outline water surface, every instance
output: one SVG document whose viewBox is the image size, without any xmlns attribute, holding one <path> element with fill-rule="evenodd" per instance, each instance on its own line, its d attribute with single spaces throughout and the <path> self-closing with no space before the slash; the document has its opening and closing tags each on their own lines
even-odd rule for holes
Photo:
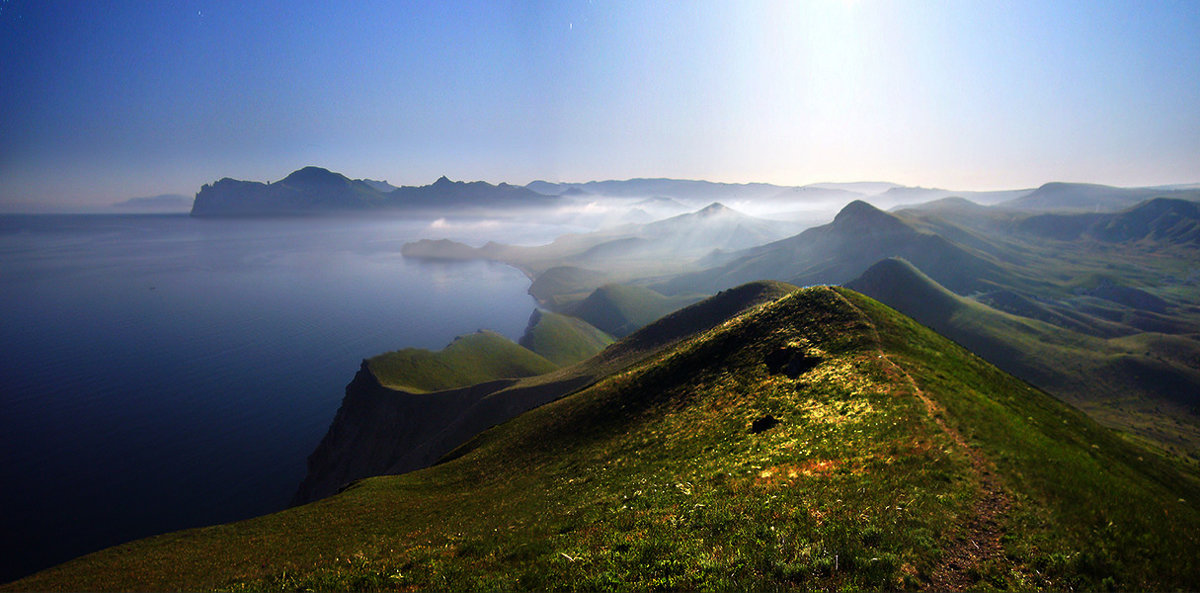
<svg viewBox="0 0 1200 593">
<path fill-rule="evenodd" d="M 362 358 L 405 346 L 440 348 L 457 335 L 485 327 L 517 339 L 534 307 L 525 277 L 509 267 L 485 263 L 435 265 L 404 260 L 398 248 L 414 238 L 448 236 L 474 242 L 515 236 L 526 241 L 548 240 L 560 230 L 534 225 L 507 226 L 400 220 L 196 220 L 183 216 L 0 216 L 0 480 L 0 582 L 93 550 L 154 533 L 245 518 L 284 508 L 304 474 L 304 460 L 323 436 Z"/>
</svg>

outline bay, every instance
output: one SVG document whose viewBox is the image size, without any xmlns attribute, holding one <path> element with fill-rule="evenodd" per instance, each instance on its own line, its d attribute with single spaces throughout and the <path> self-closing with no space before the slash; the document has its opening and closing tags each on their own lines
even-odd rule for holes
<svg viewBox="0 0 1200 593">
<path fill-rule="evenodd" d="M 514 269 L 493 263 L 429 264 L 404 259 L 398 252 L 404 242 L 424 237 L 447 237 L 477 244 L 489 239 L 534 243 L 548 241 L 564 230 L 553 226 L 475 221 L 380 219 L 195 220 L 185 216 L 0 216 L 0 533 L 0 583 L 94 550 L 156 533 L 241 519 L 283 509 L 305 473 L 305 462 L 331 422 L 347 384 L 365 357 L 403 347 L 441 348 L 456 336 L 486 327 L 516 340 L 534 307 L 525 277 Z"/>
</svg>

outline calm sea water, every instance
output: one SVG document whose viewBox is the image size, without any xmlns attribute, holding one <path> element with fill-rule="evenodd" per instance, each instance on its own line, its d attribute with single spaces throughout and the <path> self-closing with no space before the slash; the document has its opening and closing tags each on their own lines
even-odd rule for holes
<svg viewBox="0 0 1200 593">
<path fill-rule="evenodd" d="M 429 235 L 481 241 L 516 236 L 527 242 L 551 239 L 562 229 L 529 225 L 501 228 L 493 223 L 453 224 L 398 220 L 196 220 L 183 216 L 0 216 L 0 553 L 0 582 L 99 548 L 160 532 L 239 519 L 283 509 L 305 473 L 305 462 L 331 422 L 348 383 L 364 357 L 407 346 L 438 349 L 460 334 L 487 327 L 516 339 L 533 308 L 526 279 L 513 269 L 493 264 L 423 264 L 402 259 L 398 250 L 405 241 Z"/>
</svg>

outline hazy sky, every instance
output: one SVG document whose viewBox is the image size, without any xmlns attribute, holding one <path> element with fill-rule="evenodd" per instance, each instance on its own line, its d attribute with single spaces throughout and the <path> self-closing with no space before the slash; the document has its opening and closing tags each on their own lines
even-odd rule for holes
<svg viewBox="0 0 1200 593">
<path fill-rule="evenodd" d="M 0 210 L 97 203 L 161 193 L 194 193 L 200 184 L 224 177 L 275 180 L 308 163 L 397 184 L 427 184 L 444 174 L 455 179 L 522 182 L 538 179 L 573 181 L 653 176 L 801 184 L 820 181 L 879 180 L 959 189 L 1024 188 L 1055 179 L 1131 185 L 1200 182 L 1200 1 L 1064 2 L 859 0 L 759 3 L 554 1 L 540 2 L 280 2 L 0 0 Z"/>
</svg>

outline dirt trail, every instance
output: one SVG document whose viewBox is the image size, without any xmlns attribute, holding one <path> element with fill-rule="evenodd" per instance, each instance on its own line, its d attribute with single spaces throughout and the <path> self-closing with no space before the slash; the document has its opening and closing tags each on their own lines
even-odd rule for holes
<svg viewBox="0 0 1200 593">
<path fill-rule="evenodd" d="M 977 450 L 971 447 L 957 430 L 947 425 L 942 416 L 943 409 L 923 392 L 910 375 L 884 352 L 878 330 L 866 315 L 860 311 L 874 333 L 880 358 L 888 363 L 922 402 L 927 412 L 940 428 L 968 456 L 980 488 L 979 496 L 973 506 L 971 519 L 955 533 L 945 546 L 940 564 L 934 569 L 927 589 L 933 591 L 963 591 L 975 588 L 975 581 L 970 574 L 972 569 L 987 561 L 1008 564 L 1000 540 L 1005 531 L 1000 522 L 1011 506 L 1011 500 L 992 471 L 992 464 Z M 846 303 L 858 310 L 848 299 Z"/>
<path fill-rule="evenodd" d="M 943 550 L 943 556 L 940 565 L 933 571 L 929 589 L 937 591 L 962 591 L 971 588 L 975 582 L 969 575 L 971 569 L 986 561 L 1007 562 L 1000 539 L 1004 532 L 999 520 L 1008 512 L 1012 502 L 992 472 L 991 463 L 975 449 L 969 446 L 959 432 L 946 424 L 939 415 L 940 407 L 923 393 L 908 374 L 904 373 L 917 395 L 922 401 L 928 412 L 938 425 L 970 458 L 972 468 L 978 479 L 980 494 L 973 507 L 971 519 L 953 538 Z M 889 359 L 893 366 L 899 367 Z"/>
</svg>

